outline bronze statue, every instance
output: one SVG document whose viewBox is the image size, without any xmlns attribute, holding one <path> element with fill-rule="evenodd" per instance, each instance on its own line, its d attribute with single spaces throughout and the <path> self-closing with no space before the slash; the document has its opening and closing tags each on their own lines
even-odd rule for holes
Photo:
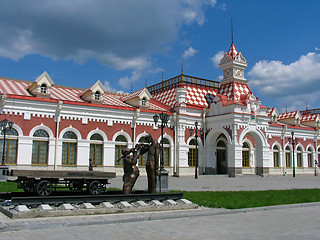
<svg viewBox="0 0 320 240">
<path fill-rule="evenodd" d="M 146 141 L 149 144 L 145 144 L 141 145 L 140 155 L 142 155 L 147 152 L 148 152 L 147 160 L 146 165 L 146 169 L 148 181 L 148 193 L 156 193 L 156 184 L 157 180 L 156 178 L 159 174 L 158 165 L 159 167 L 158 160 L 159 162 L 160 145 L 156 140 L 155 141 L 149 133 L 148 135 L 144 137 Z"/>
<path fill-rule="evenodd" d="M 122 149 L 123 167 L 124 171 L 123 180 L 123 194 L 127 195 L 131 193 L 133 187 L 139 175 L 139 170 L 137 166 L 136 167 L 137 162 L 137 159 L 140 154 L 140 145 L 137 145 L 136 148 L 129 149 L 127 148 Z"/>
</svg>

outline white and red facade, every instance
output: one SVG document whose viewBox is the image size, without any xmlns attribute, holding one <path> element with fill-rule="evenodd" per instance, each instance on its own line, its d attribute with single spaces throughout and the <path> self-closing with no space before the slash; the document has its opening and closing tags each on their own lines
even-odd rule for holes
<svg viewBox="0 0 320 240">
<path fill-rule="evenodd" d="M 223 80 L 219 82 L 188 76 L 183 74 L 127 95 L 108 93 L 99 80 L 85 90 L 56 86 L 46 71 L 33 82 L 26 82 L 4 78 L 0 79 L 0 102 L 1 120 L 5 118 L 13 122 L 16 135 L 7 137 L 16 143 L 16 149 L 7 149 L 6 153 L 17 151 L 9 166 L 20 169 L 59 169 L 84 170 L 88 168 L 90 153 L 94 144 L 99 144 L 101 159 L 96 169 L 102 171 L 114 171 L 122 175 L 122 167 L 117 164 L 119 136 L 123 139 L 121 144 L 132 148 L 143 136 L 149 133 L 160 142 L 161 138 L 161 129 L 153 122 L 153 116 L 162 112 L 170 115 L 168 126 L 164 129 L 167 163 L 165 168 L 173 175 L 194 175 L 194 156 L 195 150 L 194 139 L 195 131 L 191 134 L 189 130 L 195 128 L 195 121 L 199 122 L 198 133 L 199 174 L 227 174 L 231 176 L 246 174 L 266 175 L 271 174 L 291 174 L 294 158 L 296 174 L 314 174 L 317 169 L 315 163 L 320 152 L 319 129 L 320 120 L 318 114 L 295 112 L 281 114 L 274 108 L 266 108 L 251 91 L 244 76 L 247 61 L 233 43 L 219 63 L 223 73 Z M 46 161 L 35 163 L 33 159 L 36 151 L 35 141 L 47 142 Z M 292 130 L 298 140 L 293 153 L 292 145 L 288 143 Z M 65 162 L 64 157 L 71 150 L 75 150 L 74 162 Z M 36 133 L 42 130 L 48 134 L 41 138 Z M 73 134 L 73 138 L 65 138 L 68 132 Z M 144 167 L 140 166 L 141 173 L 145 174 Z M 205 134 L 200 135 L 200 128 Z"/>
</svg>

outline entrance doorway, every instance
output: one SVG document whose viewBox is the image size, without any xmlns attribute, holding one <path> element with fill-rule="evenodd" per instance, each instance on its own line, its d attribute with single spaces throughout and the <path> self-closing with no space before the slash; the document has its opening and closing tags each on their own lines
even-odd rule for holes
<svg viewBox="0 0 320 240">
<path fill-rule="evenodd" d="M 226 174 L 228 173 L 227 164 L 227 160 L 226 151 L 227 149 L 225 144 L 224 141 L 220 140 L 217 144 L 217 156 L 216 154 L 217 160 L 217 164 L 216 173 L 219 174 Z"/>
</svg>

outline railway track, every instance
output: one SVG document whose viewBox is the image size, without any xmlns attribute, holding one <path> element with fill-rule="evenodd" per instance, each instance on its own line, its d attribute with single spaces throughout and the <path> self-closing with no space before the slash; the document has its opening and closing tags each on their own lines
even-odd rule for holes
<svg viewBox="0 0 320 240">
<path fill-rule="evenodd" d="M 183 193 L 172 193 L 150 194 L 134 194 L 128 195 L 116 194 L 94 195 L 71 195 L 49 196 L 45 197 L 35 196 L 18 196 L 13 194 L 11 197 L 9 192 L 8 194 L 2 194 L 1 199 L 2 197 L 0 204 L 5 205 L 28 205 L 26 206 L 34 205 L 47 204 L 52 205 L 56 205 L 68 203 L 73 204 L 77 204 L 89 202 L 95 204 L 106 202 L 115 203 L 123 201 L 129 202 L 142 201 L 146 202 L 154 200 L 162 201 L 170 199 L 173 200 L 178 200 L 183 198 Z"/>
</svg>

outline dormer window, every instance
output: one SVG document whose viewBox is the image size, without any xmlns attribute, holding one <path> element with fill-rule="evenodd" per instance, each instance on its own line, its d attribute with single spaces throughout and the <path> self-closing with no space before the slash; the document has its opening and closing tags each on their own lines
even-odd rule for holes
<svg viewBox="0 0 320 240">
<path fill-rule="evenodd" d="M 100 99 L 100 93 L 101 92 L 97 91 L 96 90 L 95 95 L 94 97 L 95 101 L 99 101 Z"/>
<path fill-rule="evenodd" d="M 55 84 L 54 83 L 50 77 L 47 72 L 45 72 L 39 76 L 34 82 L 27 87 L 27 91 L 34 96 L 42 98 L 50 98 L 51 87 Z"/>
<path fill-rule="evenodd" d="M 40 88 L 40 92 L 44 94 L 48 93 L 47 92 L 47 86 L 44 84 L 42 84 Z"/>
</svg>

